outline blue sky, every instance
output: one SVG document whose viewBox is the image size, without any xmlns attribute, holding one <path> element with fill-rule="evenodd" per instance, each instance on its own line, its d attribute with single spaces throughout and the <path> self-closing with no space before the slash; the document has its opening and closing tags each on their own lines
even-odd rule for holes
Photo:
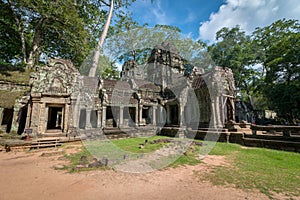
<svg viewBox="0 0 300 200">
<path fill-rule="evenodd" d="M 219 8 L 223 3 L 223 0 L 214 0 L 210 1 L 206 0 L 156 0 L 151 4 L 151 0 L 137 0 L 137 2 L 133 4 L 132 9 L 134 19 L 142 23 L 148 22 L 150 26 L 154 26 L 156 24 L 161 24 L 174 25 L 180 28 L 184 34 L 192 34 L 193 37 L 197 37 L 200 23 L 209 19 L 210 14 L 213 12 L 217 12 Z"/>
<path fill-rule="evenodd" d="M 245 32 L 249 34 L 257 27 L 262 27 L 268 25 L 277 20 L 284 18 L 300 20 L 300 0 L 155 0 L 152 4 L 150 0 L 137 0 L 130 8 L 133 14 L 133 19 L 137 21 L 141 24 L 147 23 L 151 26 L 158 24 L 171 25 L 179 27 L 183 33 L 191 36 L 192 38 L 210 42 L 214 42 L 215 34 L 221 27 L 233 27 L 236 25 L 240 25 Z"/>
</svg>

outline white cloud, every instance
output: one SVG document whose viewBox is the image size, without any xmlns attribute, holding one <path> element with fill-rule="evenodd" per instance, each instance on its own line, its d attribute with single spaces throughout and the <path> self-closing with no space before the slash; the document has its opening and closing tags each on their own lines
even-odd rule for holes
<svg viewBox="0 0 300 200">
<path fill-rule="evenodd" d="M 165 11 L 162 9 L 161 2 L 160 0 L 157 0 L 156 3 L 155 7 L 151 10 L 152 14 L 155 16 L 155 20 L 157 23 L 158 24 L 167 24 L 168 22 L 168 21 Z"/>
<path fill-rule="evenodd" d="M 295 19 L 300 20 L 300 5 L 299 0 L 226 0 L 225 4 L 220 7 L 217 13 L 211 13 L 209 21 L 204 22 L 200 24 L 199 31 L 199 38 L 211 42 L 215 42 L 215 33 L 219 30 L 224 27 L 233 27 L 240 24 L 241 29 L 245 31 L 248 34 L 255 30 L 256 27 L 263 27 L 268 25 L 279 19 L 285 18 L 290 19 Z"/>
<path fill-rule="evenodd" d="M 118 62 L 116 62 L 115 65 L 117 66 L 117 70 L 121 72 L 122 70 L 123 64 Z"/>
<path fill-rule="evenodd" d="M 163 0 L 157 0 L 153 1 L 153 3 L 149 0 L 143 0 L 145 1 L 138 0 L 140 1 L 135 1 L 130 8 L 133 13 L 137 16 L 138 21 L 147 22 L 151 25 L 159 24 L 166 25 L 171 24 L 173 20 L 170 16 L 167 15 L 165 7 L 166 7 L 166 2 Z"/>
<path fill-rule="evenodd" d="M 196 14 L 194 12 L 190 11 L 189 10 L 188 15 L 185 20 L 184 23 L 188 23 L 193 22 L 196 18 Z"/>
</svg>

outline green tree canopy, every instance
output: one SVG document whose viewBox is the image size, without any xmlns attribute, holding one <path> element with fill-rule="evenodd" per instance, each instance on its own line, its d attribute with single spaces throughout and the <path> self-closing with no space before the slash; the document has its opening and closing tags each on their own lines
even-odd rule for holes
<svg viewBox="0 0 300 200">
<path fill-rule="evenodd" d="M 53 1 L 35 0 L 37 1 L 27 0 L 0 0 L 0 7 L 2 12 L 0 14 L 0 47 L 2 51 L 0 53 L 0 58 L 2 62 L 22 62 L 31 66 L 38 62 L 41 57 L 60 57 L 72 60 L 78 67 L 91 50 L 95 47 L 97 38 L 101 35 L 102 28 L 106 18 L 108 4 L 103 0 L 75 0 Z M 128 0 L 117 0 L 115 4 L 115 18 L 127 18 L 123 8 L 130 4 Z"/>
<path fill-rule="evenodd" d="M 296 20 L 289 20 L 283 19 L 277 21 L 266 27 L 262 28 L 257 28 L 253 34 L 254 42 L 258 49 L 257 59 L 262 63 L 265 68 L 265 75 L 263 91 L 270 104 L 270 108 L 275 110 L 282 116 L 286 115 L 291 122 L 298 116 L 299 118 L 300 108 L 300 60 L 299 56 L 300 48 L 300 23 Z"/>
<path fill-rule="evenodd" d="M 253 93 L 256 89 L 259 79 L 257 70 L 254 66 L 255 64 L 254 60 L 255 56 L 255 48 L 252 47 L 251 37 L 247 35 L 241 30 L 239 26 L 232 28 L 228 28 L 224 27 L 216 33 L 216 38 L 217 42 L 208 47 L 208 50 L 212 58 L 217 65 L 224 67 L 228 67 L 232 69 L 234 76 L 237 89 L 242 98 L 246 98 L 249 103 L 252 104 L 252 98 Z"/>
</svg>

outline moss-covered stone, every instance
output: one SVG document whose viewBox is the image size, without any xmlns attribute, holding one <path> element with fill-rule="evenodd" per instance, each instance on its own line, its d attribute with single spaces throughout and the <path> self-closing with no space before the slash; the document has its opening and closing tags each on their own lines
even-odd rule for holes
<svg viewBox="0 0 300 200">
<path fill-rule="evenodd" d="M 12 71 L 8 70 L 0 70 L 0 81 L 5 81 L 20 84 L 29 84 L 31 70 L 16 70 Z"/>
<path fill-rule="evenodd" d="M 13 92 L 11 91 L 6 91 L 0 90 L 0 107 L 7 108 L 13 108 L 15 103 L 15 100 L 23 95 L 24 92 L 18 91 Z"/>
</svg>

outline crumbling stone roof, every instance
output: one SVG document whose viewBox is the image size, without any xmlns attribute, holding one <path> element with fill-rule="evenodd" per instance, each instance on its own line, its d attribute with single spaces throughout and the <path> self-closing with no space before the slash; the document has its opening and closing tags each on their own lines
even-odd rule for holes
<svg viewBox="0 0 300 200">
<path fill-rule="evenodd" d="M 198 75 L 193 78 L 192 86 L 194 89 L 198 89 L 202 88 L 207 87 L 206 83 L 204 79 L 201 75 Z"/>
<path fill-rule="evenodd" d="M 117 104 L 121 104 L 125 105 L 130 104 L 138 104 L 138 100 L 133 98 L 132 95 L 129 99 L 127 96 L 121 96 L 109 94 L 107 100 L 110 103 Z"/>
<path fill-rule="evenodd" d="M 160 87 L 156 85 L 153 83 L 143 80 L 140 80 L 136 79 L 134 80 L 137 85 L 139 89 L 144 89 L 148 90 L 147 89 L 155 92 L 159 92 L 160 91 Z"/>
<path fill-rule="evenodd" d="M 103 87 L 105 89 L 109 91 L 111 91 L 115 89 L 122 90 L 129 90 L 127 91 L 131 90 L 131 87 L 129 83 L 125 81 L 119 80 L 104 80 Z"/>
<path fill-rule="evenodd" d="M 159 49 L 170 52 L 170 53 L 179 54 L 179 53 L 175 46 L 171 43 L 167 41 L 163 42 L 161 45 L 157 45 L 153 48 L 155 49 Z"/>
</svg>

